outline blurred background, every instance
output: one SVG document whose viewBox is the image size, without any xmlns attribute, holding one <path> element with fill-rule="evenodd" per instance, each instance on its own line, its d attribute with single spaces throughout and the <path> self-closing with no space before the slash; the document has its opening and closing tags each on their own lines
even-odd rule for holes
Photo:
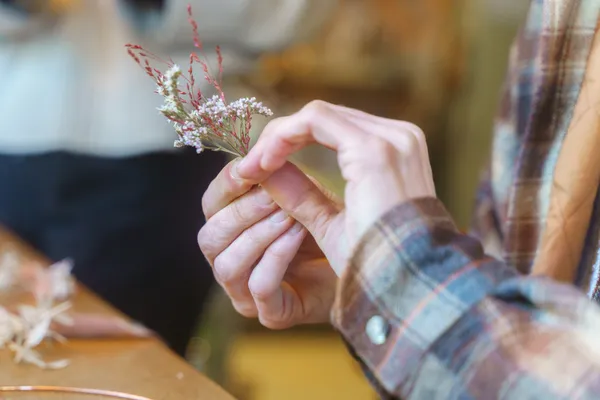
<svg viewBox="0 0 600 400">
<path fill-rule="evenodd" d="M 427 137 L 438 195 L 456 219 L 461 229 L 467 229 L 479 173 L 489 155 L 493 119 L 506 66 L 509 46 L 527 10 L 528 0 L 339 0 L 333 14 L 311 38 L 294 44 L 280 51 L 263 51 L 256 67 L 228 78 L 227 84 L 259 98 L 279 115 L 291 113 L 315 98 L 360 109 L 380 116 L 411 121 L 422 127 Z M 186 354 L 190 362 L 241 400 L 321 400 L 340 399 L 353 400 L 376 399 L 336 333 L 326 326 L 304 327 L 283 332 L 269 332 L 255 322 L 238 317 L 219 289 L 213 287 L 199 325 Z M 317 148 L 308 148 L 294 159 L 301 167 L 338 193 L 344 192 L 333 153 Z M 16 47 L 0 47 L 0 69 L 15 61 Z M 13 189 L 5 178 L 17 163 L 10 159 L 12 167 L 0 166 L 0 191 L 7 193 Z M 0 129 L 7 131 L 8 103 L 0 102 Z M 130 102 L 119 110 L 122 123 L 131 115 Z M 53 4 L 66 8 L 76 0 L 52 0 Z M 0 92 L 13 88 L 11 78 L 6 78 Z M 166 315 L 181 305 L 161 306 Z M 84 102 L 76 102 L 72 111 L 76 115 Z M 0 37 L 7 24 L 0 16 Z M 148 198 L 150 184 L 139 192 Z M 102 34 L 109 38 L 112 29 L 104 29 Z M 170 171 L 156 165 L 151 171 Z M 161 292 L 158 297 L 169 298 L 169 293 Z M 34 51 L 45 52 L 43 44 Z M 12 1 L 0 0 L 0 7 Z M 169 183 L 169 174 L 160 178 Z M 156 111 L 147 107 L 148 116 Z M 95 58 L 93 49 L 87 56 Z M 169 212 L 163 218 L 174 218 Z M 36 1 L 16 1 L 25 4 Z"/>
</svg>

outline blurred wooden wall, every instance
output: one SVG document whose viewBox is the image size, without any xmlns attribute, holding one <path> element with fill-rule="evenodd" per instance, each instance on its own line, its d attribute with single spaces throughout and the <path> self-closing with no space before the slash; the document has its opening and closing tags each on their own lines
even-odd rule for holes
<svg viewBox="0 0 600 400">
<path fill-rule="evenodd" d="M 509 49 L 529 7 L 529 0 L 471 0 L 468 10 L 465 14 L 471 27 L 470 49 L 461 92 L 451 106 L 450 117 L 446 131 L 446 146 L 447 162 L 439 177 L 443 187 L 444 202 L 462 228 L 467 228 L 470 222 L 475 193 L 479 180 L 480 173 L 489 163 L 494 120 L 500 98 L 500 91 L 506 73 Z"/>
<path fill-rule="evenodd" d="M 498 91 L 504 75 L 508 47 L 527 7 L 527 0 L 378 0 L 341 0 L 339 10 L 320 36 L 313 41 L 264 58 L 262 71 L 253 82 L 280 116 L 293 112 L 314 98 L 361 109 L 378 115 L 411 121 L 422 127 L 427 136 L 438 193 L 463 228 L 467 226 L 479 170 L 488 157 L 493 117 L 498 99 Z M 340 192 L 343 187 L 332 153 L 321 149 L 311 149 L 302 153 L 297 160 L 326 184 Z"/>
<path fill-rule="evenodd" d="M 294 111 L 312 99 L 320 99 L 361 109 L 378 115 L 408 120 L 421 126 L 428 136 L 434 169 L 442 170 L 444 162 L 444 131 L 448 116 L 448 104 L 459 91 L 463 79 L 467 57 L 469 36 L 462 19 L 462 11 L 469 0 L 421 0 L 417 1 L 397 0 L 341 0 L 338 12 L 319 38 L 310 43 L 297 46 L 280 54 L 270 55 L 264 58 L 262 72 L 257 81 L 259 87 L 268 88 L 268 92 L 278 114 L 286 114 Z M 339 191 L 342 187 L 333 155 L 326 151 L 312 149 L 303 153 L 298 159 L 311 172 Z"/>
</svg>

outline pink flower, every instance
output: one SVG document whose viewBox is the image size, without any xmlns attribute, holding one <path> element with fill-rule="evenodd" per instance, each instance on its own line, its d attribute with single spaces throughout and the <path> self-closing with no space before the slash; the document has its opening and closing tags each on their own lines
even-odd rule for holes
<svg viewBox="0 0 600 400">
<path fill-rule="evenodd" d="M 245 156 L 249 149 L 252 118 L 257 115 L 267 117 L 273 116 L 272 111 L 254 98 L 243 98 L 228 104 L 222 88 L 223 60 L 219 46 L 216 49 L 218 64 L 218 75 L 216 79 L 210 72 L 198 33 L 198 27 L 192 16 L 191 6 L 188 6 L 189 21 L 192 28 L 194 45 L 203 57 L 203 60 L 195 53 L 191 53 L 189 67 L 186 75 L 180 67 L 169 60 L 164 60 L 139 45 L 127 44 L 128 53 L 145 71 L 155 82 L 157 86 L 156 92 L 164 98 L 163 105 L 157 109 L 173 124 L 178 137 L 174 143 L 175 147 L 191 146 L 196 148 L 198 153 L 204 150 L 223 151 L 238 156 Z M 217 94 L 207 98 L 196 86 L 196 79 L 194 75 L 194 65 L 199 65 L 204 73 L 204 79 L 216 90 Z M 153 66 L 151 61 L 161 63 L 167 66 L 166 71 L 162 72 Z"/>
</svg>

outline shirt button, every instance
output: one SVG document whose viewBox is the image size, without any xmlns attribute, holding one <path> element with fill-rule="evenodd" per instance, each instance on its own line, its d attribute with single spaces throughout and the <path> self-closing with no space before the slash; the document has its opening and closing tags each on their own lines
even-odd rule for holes
<svg viewBox="0 0 600 400">
<path fill-rule="evenodd" d="M 376 345 L 380 345 L 384 344 L 387 338 L 389 331 L 389 325 L 383 317 L 377 315 L 370 318 L 366 325 L 366 333 L 369 339 L 372 343 Z"/>
</svg>

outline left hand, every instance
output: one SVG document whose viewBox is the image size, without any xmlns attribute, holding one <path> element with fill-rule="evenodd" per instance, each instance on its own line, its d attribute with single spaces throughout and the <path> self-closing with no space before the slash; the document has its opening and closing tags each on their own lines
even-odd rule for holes
<svg viewBox="0 0 600 400">
<path fill-rule="evenodd" d="M 281 329 L 301 323 L 314 323 L 327 322 L 337 279 L 322 252 L 300 223 L 296 222 L 275 203 L 269 191 L 283 191 L 293 196 L 306 196 L 315 191 L 322 195 L 315 184 L 295 166 L 289 163 L 262 183 L 260 188 L 240 179 L 236 171 L 240 160 L 235 160 L 226 166 L 210 184 L 203 198 L 203 210 L 207 221 L 198 234 L 198 241 L 201 249 L 213 269 L 215 278 L 231 299 L 234 307 L 239 313 L 247 317 L 258 317 L 263 325 L 273 329 Z M 333 204 L 340 203 L 332 199 Z"/>
</svg>

